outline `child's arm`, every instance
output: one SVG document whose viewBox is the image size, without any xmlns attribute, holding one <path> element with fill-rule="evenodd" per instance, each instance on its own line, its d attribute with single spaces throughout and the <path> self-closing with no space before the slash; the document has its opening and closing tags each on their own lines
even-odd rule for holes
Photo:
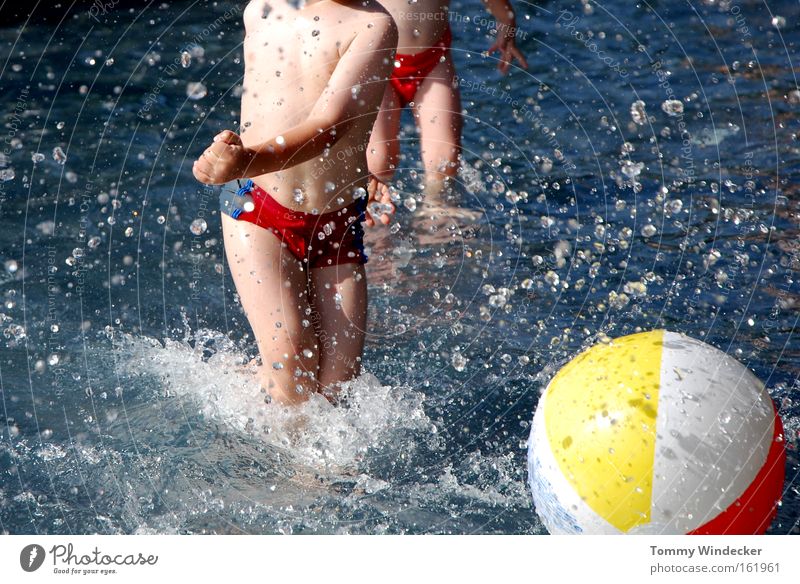
<svg viewBox="0 0 800 584">
<path fill-rule="evenodd" d="M 391 72 L 398 37 L 397 27 L 389 15 L 376 15 L 354 38 L 340 59 L 324 90 L 305 121 L 258 145 L 246 149 L 235 132 L 225 131 L 216 136 L 213 143 L 194 164 L 193 173 L 199 181 L 208 184 L 221 184 L 237 178 L 245 178 L 273 172 L 305 162 L 320 155 L 339 140 L 359 117 L 377 111 L 381 103 L 387 81 Z"/>
<path fill-rule="evenodd" d="M 501 56 L 498 68 L 503 74 L 507 73 L 513 58 L 517 59 L 523 68 L 527 68 L 527 63 L 524 56 L 514 43 L 517 30 L 514 10 L 509 0 L 483 0 L 487 9 L 497 21 L 497 35 L 495 43 L 489 49 L 489 54 L 500 50 Z"/>
</svg>

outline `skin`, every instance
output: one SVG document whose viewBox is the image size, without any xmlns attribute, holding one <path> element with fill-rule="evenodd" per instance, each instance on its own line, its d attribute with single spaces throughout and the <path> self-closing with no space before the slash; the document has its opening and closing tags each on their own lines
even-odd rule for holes
<svg viewBox="0 0 800 584">
<path fill-rule="evenodd" d="M 445 208 L 450 214 L 461 215 L 466 213 L 447 207 L 442 200 L 441 195 L 448 180 L 456 175 L 461 147 L 461 104 L 452 57 L 448 51 L 444 60 L 436 66 L 422 83 L 414 99 L 413 114 L 420 133 L 422 156 L 426 177 L 425 202 L 427 207 Z M 447 29 L 449 0 L 420 0 L 412 5 L 406 0 L 382 0 L 382 5 L 393 15 L 399 31 L 398 54 L 415 54 L 434 46 Z M 370 143 L 369 170 L 383 183 L 391 181 L 399 160 L 400 98 L 392 85 L 387 85 Z M 498 70 L 503 74 L 507 73 L 516 58 L 522 68 L 527 68 L 527 62 L 515 43 L 516 23 L 513 9 L 507 0 L 484 0 L 484 4 L 498 23 L 497 39 L 489 49 L 489 53 L 499 53 Z"/>
<path fill-rule="evenodd" d="M 372 199 L 390 203 L 388 192 L 368 175 L 366 142 L 378 112 L 398 39 L 395 23 L 378 2 L 313 0 L 299 10 L 282 0 L 252 0 L 245 9 L 245 71 L 241 110 L 241 135 L 229 130 L 219 133 L 193 164 L 194 177 L 206 184 L 223 184 L 237 178 L 250 178 L 284 207 L 307 213 L 335 211 L 352 203 L 354 188 L 366 187 Z M 366 276 L 363 265 L 349 264 L 311 269 L 293 256 L 272 232 L 223 214 L 222 223 L 226 254 L 241 302 L 255 336 L 261 359 L 256 373 L 273 400 L 287 405 L 305 401 L 312 392 L 321 392 L 333 401 L 340 384 L 359 374 L 364 341 L 367 299 Z M 379 223 L 389 223 L 388 214 L 378 218 Z M 375 218 L 368 217 L 367 224 L 375 224 Z M 304 196 L 294 196 L 299 188 Z"/>
</svg>

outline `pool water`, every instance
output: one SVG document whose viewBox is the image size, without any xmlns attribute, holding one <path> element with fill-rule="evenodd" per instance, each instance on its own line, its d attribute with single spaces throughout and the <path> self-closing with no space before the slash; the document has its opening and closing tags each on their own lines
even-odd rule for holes
<svg viewBox="0 0 800 584">
<path fill-rule="evenodd" d="M 238 367 L 257 353 L 224 259 L 216 191 L 194 181 L 190 164 L 216 131 L 236 128 L 242 71 L 241 2 L 182 2 L 75 8 L 61 19 L 0 28 L 4 104 L 0 167 L 1 330 L 0 389 L 0 532 L 26 533 L 544 533 L 527 488 L 526 445 L 536 401 L 554 372 L 583 348 L 604 338 L 663 327 L 709 342 L 741 360 L 765 382 L 783 418 L 788 456 L 784 497 L 770 533 L 797 533 L 800 514 L 797 443 L 800 430 L 800 346 L 796 332 L 800 299 L 800 198 L 794 181 L 800 161 L 800 97 L 795 70 L 799 37 L 797 3 L 752 1 L 516 3 L 520 28 L 517 40 L 531 66 L 500 78 L 489 48 L 491 23 L 477 0 L 453 0 L 450 17 L 465 118 L 464 161 L 457 188 L 463 205 L 480 212 L 480 220 L 427 229 L 401 204 L 395 226 L 368 234 L 370 313 L 364 374 L 348 387 L 348 407 L 334 408 L 321 398 L 293 411 L 266 405 L 257 385 Z M 421 174 L 413 119 L 405 117 L 398 187 L 410 207 L 418 200 Z"/>
</svg>

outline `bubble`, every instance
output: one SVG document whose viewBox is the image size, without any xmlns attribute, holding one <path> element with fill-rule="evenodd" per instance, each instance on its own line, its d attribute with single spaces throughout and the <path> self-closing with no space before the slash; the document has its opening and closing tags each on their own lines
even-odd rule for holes
<svg viewBox="0 0 800 584">
<path fill-rule="evenodd" d="M 208 226 L 206 221 L 202 218 L 198 218 L 193 220 L 189 228 L 192 234 L 199 236 L 206 232 Z"/>
<path fill-rule="evenodd" d="M 560 282 L 560 277 L 555 271 L 549 270 L 544 277 L 545 281 L 552 286 L 558 286 Z"/>
<path fill-rule="evenodd" d="M 13 324 L 5 329 L 4 334 L 5 338 L 12 338 L 17 341 L 23 339 L 27 336 L 24 328 L 20 325 Z"/>
<path fill-rule="evenodd" d="M 199 100 L 205 97 L 208 93 L 207 87 L 201 82 L 189 82 L 186 87 L 186 94 L 189 99 L 195 101 Z"/>
<path fill-rule="evenodd" d="M 646 238 L 653 237 L 657 232 L 657 228 L 651 224 L 647 224 L 642 227 L 641 231 L 641 235 Z"/>
<path fill-rule="evenodd" d="M 644 163 L 640 162 L 636 163 L 629 161 L 623 161 L 622 169 L 621 170 L 624 175 L 631 179 L 637 178 L 641 173 L 644 167 Z"/>
<path fill-rule="evenodd" d="M 630 111 L 631 117 L 634 122 L 638 125 L 643 125 L 646 123 L 647 119 L 645 108 L 646 105 L 644 101 L 640 100 L 636 100 L 631 106 Z"/>
<path fill-rule="evenodd" d="M 661 109 L 666 113 L 671 116 L 678 116 L 684 112 L 684 107 L 683 103 L 679 100 L 672 99 L 664 101 L 661 105 Z"/>
<path fill-rule="evenodd" d="M 60 146 L 55 146 L 52 152 L 53 158 L 58 164 L 63 165 L 66 163 L 67 159 L 66 155 Z"/>
<path fill-rule="evenodd" d="M 469 360 L 461 354 L 459 350 L 455 350 L 452 354 L 451 359 L 451 363 L 453 367 L 456 371 L 460 372 L 464 371 Z"/>
<path fill-rule="evenodd" d="M 680 213 L 683 207 L 683 202 L 679 199 L 674 199 L 667 202 L 667 207 L 668 211 L 672 214 L 676 214 Z"/>
<path fill-rule="evenodd" d="M 391 205 L 378 202 L 371 202 L 368 207 L 368 212 L 372 217 L 377 218 L 385 214 L 391 214 L 392 210 Z"/>
</svg>

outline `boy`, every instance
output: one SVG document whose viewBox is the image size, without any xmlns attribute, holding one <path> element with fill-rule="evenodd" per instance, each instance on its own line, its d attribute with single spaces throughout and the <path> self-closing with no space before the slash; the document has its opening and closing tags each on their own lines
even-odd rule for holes
<svg viewBox="0 0 800 584">
<path fill-rule="evenodd" d="M 423 197 L 427 207 L 458 215 L 469 215 L 446 206 L 442 198 L 442 192 L 448 180 L 457 174 L 462 122 L 460 98 L 450 51 L 449 0 L 380 0 L 398 24 L 399 38 L 395 67 L 390 83 L 387 87 L 370 142 L 369 160 L 371 173 L 384 184 L 391 180 L 399 158 L 399 146 L 400 114 L 405 106 L 412 105 L 415 119 L 421 135 L 422 160 L 425 170 L 425 191 Z M 525 58 L 515 45 L 516 23 L 513 9 L 508 0 L 482 0 L 496 20 L 497 39 L 488 52 L 500 51 L 498 68 L 503 75 L 507 72 L 513 59 L 517 59 L 523 68 L 528 68 Z"/>
<path fill-rule="evenodd" d="M 224 187 L 221 199 L 225 249 L 238 294 L 256 339 L 261 359 L 257 374 L 274 401 L 287 404 L 305 401 L 312 392 L 321 392 L 333 401 L 340 383 L 358 375 L 364 341 L 367 298 L 361 220 L 374 223 L 374 217 L 365 217 L 367 202 L 367 142 L 391 71 L 398 32 L 390 15 L 375 0 L 309 0 L 299 9 L 284 0 L 252 0 L 245 9 L 245 71 L 241 109 L 241 136 L 227 130 L 220 133 L 193 165 L 193 174 L 204 184 L 224 184 L 236 179 L 250 179 Z M 380 214 L 379 221 L 388 223 L 388 215 Z"/>
</svg>

